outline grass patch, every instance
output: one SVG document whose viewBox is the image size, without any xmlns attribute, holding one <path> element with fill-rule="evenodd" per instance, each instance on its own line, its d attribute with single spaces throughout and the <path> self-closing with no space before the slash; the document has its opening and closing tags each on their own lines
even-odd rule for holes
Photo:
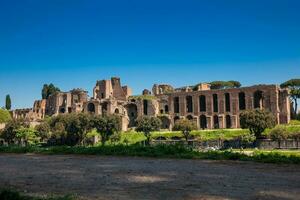
<svg viewBox="0 0 300 200">
<path fill-rule="evenodd" d="M 49 147 L 49 148 L 34 146 L 21 147 L 17 146 L 0 147 L 0 153 L 28 153 L 51 154 L 66 154 L 89 155 L 100 155 L 123 156 L 137 156 L 148 157 L 171 158 L 194 159 L 228 160 L 233 160 L 252 161 L 270 163 L 277 163 L 300 164 L 300 153 L 287 153 L 280 151 L 254 151 L 250 154 L 242 151 L 224 150 L 226 151 L 198 151 L 179 145 L 162 145 L 152 146 L 132 145 L 128 146 L 124 145 L 108 145 L 104 146 L 96 146 L 92 147 L 76 146 L 75 147 L 61 146 Z"/>
<path fill-rule="evenodd" d="M 0 199 L 3 200 L 74 200 L 74 198 L 70 196 L 58 197 L 34 197 L 26 195 L 21 194 L 18 192 L 14 190 L 8 189 L 4 189 L 0 190 Z"/>
</svg>

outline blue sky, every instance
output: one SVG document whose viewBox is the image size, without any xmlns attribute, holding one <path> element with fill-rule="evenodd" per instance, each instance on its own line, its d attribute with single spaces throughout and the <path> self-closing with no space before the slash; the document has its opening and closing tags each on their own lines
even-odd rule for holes
<svg viewBox="0 0 300 200">
<path fill-rule="evenodd" d="M 280 83 L 291 78 L 300 78 L 300 0 L 215 0 L 207 1 L 195 0 L 175 1 L 163 0 L 140 1 L 60 0 L 0 0 L 0 106 L 4 105 L 5 95 L 10 93 L 14 108 L 31 107 L 34 100 L 40 98 L 41 88 L 44 83 L 53 83 L 63 90 L 69 90 L 73 88 L 83 88 L 91 92 L 97 80 L 107 79 L 113 76 L 120 76 L 123 83 L 133 88 L 135 94 L 139 94 L 145 88 L 151 88 L 154 83 L 169 83 L 175 86 L 181 86 L 216 80 L 238 80 L 244 85 L 248 85 L 264 83 Z"/>
</svg>

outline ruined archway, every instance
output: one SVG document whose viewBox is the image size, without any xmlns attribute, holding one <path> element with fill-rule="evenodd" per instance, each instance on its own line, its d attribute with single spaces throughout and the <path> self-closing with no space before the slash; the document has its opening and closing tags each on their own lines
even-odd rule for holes
<svg viewBox="0 0 300 200">
<path fill-rule="evenodd" d="M 200 118 L 199 122 L 200 120 L 200 128 L 202 129 L 206 129 L 207 127 L 207 119 L 205 115 L 201 115 Z"/>
<path fill-rule="evenodd" d="M 231 128 L 232 125 L 231 120 L 231 116 L 230 115 L 226 115 L 226 128 Z"/>
<path fill-rule="evenodd" d="M 127 113 L 129 120 L 129 122 L 128 127 L 131 128 L 129 127 L 134 127 L 136 125 L 137 113 L 137 105 L 135 104 L 128 104 L 126 108 L 127 109 Z"/>
<path fill-rule="evenodd" d="M 193 119 L 194 119 L 192 115 L 189 115 L 185 118 L 191 121 L 193 121 Z"/>
<path fill-rule="evenodd" d="M 121 113 L 120 112 L 118 108 L 116 108 L 114 113 L 117 114 Z"/>
<path fill-rule="evenodd" d="M 87 108 L 88 112 L 93 113 L 95 113 L 95 107 L 94 103 L 89 103 L 87 106 Z"/>
<path fill-rule="evenodd" d="M 67 110 L 63 107 L 59 109 L 59 113 L 60 113 L 64 114 L 66 111 Z"/>
<path fill-rule="evenodd" d="M 213 119 L 214 123 L 214 127 L 215 129 L 219 129 L 219 117 L 216 115 L 214 115 Z"/>
<path fill-rule="evenodd" d="M 101 107 L 102 115 L 106 115 L 108 111 L 108 104 L 109 103 L 105 102 L 101 104 Z"/>
<path fill-rule="evenodd" d="M 165 113 L 169 113 L 169 109 L 168 105 L 165 105 L 164 107 Z"/>
<path fill-rule="evenodd" d="M 254 105 L 254 108 L 262 108 L 263 106 L 263 92 L 259 90 L 258 90 L 254 92 L 253 97 L 254 103 L 253 101 Z"/>
</svg>

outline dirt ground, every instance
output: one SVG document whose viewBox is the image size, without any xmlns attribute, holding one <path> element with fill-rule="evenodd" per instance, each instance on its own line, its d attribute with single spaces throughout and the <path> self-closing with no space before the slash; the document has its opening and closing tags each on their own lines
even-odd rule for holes
<svg viewBox="0 0 300 200">
<path fill-rule="evenodd" d="M 21 191 L 36 195 L 51 194 L 74 194 L 81 199 L 159 199 L 164 200 L 168 199 L 175 200 L 184 199 L 188 200 L 205 199 L 280 199 L 286 200 L 293 199 L 300 199 L 300 165 L 285 165 L 263 164 L 248 162 L 222 161 L 188 160 L 121 157 L 81 156 L 59 155 L 61 156 L 33 155 L 0 154 L 0 188 L 7 187 L 13 187 Z"/>
</svg>

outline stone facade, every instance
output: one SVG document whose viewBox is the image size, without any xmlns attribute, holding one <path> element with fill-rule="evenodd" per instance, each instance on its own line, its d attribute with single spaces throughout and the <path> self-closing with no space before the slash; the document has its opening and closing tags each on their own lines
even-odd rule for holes
<svg viewBox="0 0 300 200">
<path fill-rule="evenodd" d="M 136 119 L 142 116 L 156 116 L 162 119 L 162 129 L 171 129 L 178 119 L 185 118 L 193 121 L 197 124 L 199 129 L 230 128 L 240 128 L 240 122 L 239 118 L 241 111 L 256 108 L 268 110 L 273 113 L 276 118 L 278 124 L 284 124 L 290 122 L 290 107 L 291 103 L 288 97 L 289 91 L 276 85 L 259 85 L 248 87 L 215 90 L 210 88 L 209 84 L 203 83 L 193 86 L 188 86 L 180 88 L 175 88 L 166 84 L 161 85 L 155 84 L 152 89 L 152 93 L 148 90 L 144 90 L 142 95 L 136 96 L 132 96 L 132 90 L 127 86 L 122 86 L 120 78 L 114 77 L 109 80 L 105 80 L 97 81 L 93 91 L 93 97 L 89 99 L 86 91 L 79 89 L 75 89 L 68 92 L 59 92 L 50 96 L 47 100 L 36 101 L 32 110 L 20 111 L 15 116 L 24 116 L 26 112 L 29 118 L 41 119 L 47 115 L 49 116 L 67 113 L 80 112 L 90 113 L 95 115 L 114 114 L 121 116 L 122 120 L 122 130 L 135 127 Z"/>
</svg>

